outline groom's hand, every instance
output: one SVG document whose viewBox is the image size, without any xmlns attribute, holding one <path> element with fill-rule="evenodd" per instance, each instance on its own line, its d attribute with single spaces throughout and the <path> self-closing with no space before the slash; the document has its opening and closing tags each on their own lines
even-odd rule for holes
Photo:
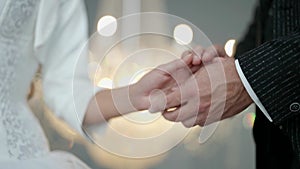
<svg viewBox="0 0 300 169">
<path fill-rule="evenodd" d="M 211 57 L 216 53 L 212 53 L 209 57 L 214 58 L 208 64 L 204 64 L 204 67 L 199 70 L 184 83 L 167 96 L 167 104 L 166 109 L 163 113 L 163 115 L 167 120 L 181 122 L 187 127 L 191 127 L 195 125 L 199 125 L 203 126 L 235 115 L 243 110 L 252 103 L 252 101 L 244 87 L 235 68 L 234 59 L 226 56 L 222 57 Z M 214 51 L 219 53 L 220 48 Z M 173 108 L 177 108 L 171 110 L 168 108 Z"/>
<path fill-rule="evenodd" d="M 211 62 L 214 58 L 219 57 L 228 57 L 224 49 L 221 45 L 212 45 L 211 47 L 205 48 L 201 46 L 197 46 L 191 50 L 185 51 L 182 56 L 192 55 L 192 63 L 195 67 L 196 65 L 200 66 L 202 64 L 206 64 Z M 201 67 L 198 67 L 198 68 L 199 69 Z M 195 72 L 194 70 L 193 72 Z"/>
<path fill-rule="evenodd" d="M 162 111 L 165 106 L 161 106 L 162 104 L 166 104 L 166 99 L 165 95 L 167 95 L 172 92 L 177 88 L 187 81 L 188 79 L 193 77 L 195 72 L 199 71 L 200 68 L 205 64 L 211 63 L 213 59 L 217 57 L 225 57 L 226 53 L 222 47 L 218 45 L 215 45 L 208 48 L 204 48 L 201 46 L 197 46 L 190 50 L 184 51 L 181 57 L 183 62 L 185 62 L 186 66 L 180 68 L 174 64 L 179 61 L 173 62 L 168 63 L 160 66 L 146 76 L 152 75 L 151 79 L 158 79 L 156 80 L 152 80 L 153 84 L 148 82 L 143 85 L 147 86 L 150 84 L 149 88 L 156 91 L 156 94 L 152 93 L 152 107 L 150 108 L 150 112 L 155 112 Z M 196 91 L 198 87 L 196 83 L 190 83 L 189 85 L 190 91 L 193 87 Z M 160 74 L 161 77 L 157 76 L 158 74 L 153 72 L 157 71 L 161 72 L 162 69 L 165 74 Z M 174 98 L 174 100 L 168 100 L 168 102 L 175 101 L 179 102 L 180 98 Z M 169 67 L 168 74 L 165 70 L 164 71 L 165 67 Z M 162 82 L 163 77 L 167 79 Z M 170 71 L 170 68 L 174 69 Z M 176 70 L 175 67 L 178 67 Z"/>
</svg>

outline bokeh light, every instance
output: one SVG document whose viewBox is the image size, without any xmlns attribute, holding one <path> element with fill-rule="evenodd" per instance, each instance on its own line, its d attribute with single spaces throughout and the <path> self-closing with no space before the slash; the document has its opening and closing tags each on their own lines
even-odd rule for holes
<svg viewBox="0 0 300 169">
<path fill-rule="evenodd" d="M 103 78 L 98 82 L 97 86 L 103 88 L 112 89 L 113 83 L 111 79 L 106 77 L 104 78 Z"/>
<path fill-rule="evenodd" d="M 232 39 L 231 39 L 227 41 L 224 48 L 225 48 L 226 54 L 231 57 L 233 56 L 235 52 L 235 48 L 236 40 Z"/>
<path fill-rule="evenodd" d="M 176 26 L 173 33 L 174 35 L 173 34 L 175 41 L 176 39 L 176 42 L 182 45 L 187 45 L 191 43 L 193 39 L 193 31 L 190 26 L 189 26 L 185 24 L 180 24 Z"/>
<path fill-rule="evenodd" d="M 114 35 L 117 29 L 117 21 L 115 17 L 108 15 L 106 15 L 99 19 L 97 26 L 97 30 L 100 35 L 107 37 Z"/>
<path fill-rule="evenodd" d="M 117 20 L 118 24 L 115 33 L 111 37 L 99 36 L 101 33 L 101 26 L 105 25 L 100 21 L 104 18 L 100 18 L 98 31 L 96 35 L 91 37 L 90 42 L 94 45 L 86 46 L 90 52 L 90 61 L 95 62 L 90 64 L 89 71 L 92 75 L 96 71 L 100 78 L 93 78 L 97 85 L 102 88 L 115 88 L 122 87 L 134 83 L 144 75 L 148 71 L 159 65 L 178 59 L 183 51 L 191 48 L 195 44 L 203 44 L 210 47 L 212 44 L 205 34 L 198 29 L 192 24 L 187 21 L 175 16 L 161 13 L 141 13 L 143 14 L 130 15 Z M 147 111 L 140 111 L 114 118 L 109 120 L 105 131 L 100 133 L 97 127 L 92 126 L 86 129 L 86 132 L 96 145 L 110 153 L 128 158 L 150 158 L 167 152 L 179 144 L 192 129 L 186 128 L 180 123 L 169 122 L 162 117 L 160 113 L 155 114 L 151 114 Z M 130 27 L 130 23 L 125 21 L 138 18 L 149 21 L 156 20 L 161 17 L 166 21 L 165 30 L 156 24 L 150 24 L 138 30 L 133 29 L 128 34 L 123 34 L 124 23 Z M 185 146 L 191 149 L 195 148 L 198 144 L 197 136 L 200 134 L 196 132 L 192 146 Z M 120 103 L 124 100 L 113 94 L 114 103 Z M 209 128 L 206 133 L 212 133 L 217 128 Z M 93 77 L 99 77 L 95 74 Z M 134 43 L 139 40 L 139 43 Z"/>
</svg>

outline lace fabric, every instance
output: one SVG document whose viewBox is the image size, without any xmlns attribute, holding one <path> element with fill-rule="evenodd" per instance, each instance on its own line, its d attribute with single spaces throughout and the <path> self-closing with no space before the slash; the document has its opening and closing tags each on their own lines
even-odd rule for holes
<svg viewBox="0 0 300 169">
<path fill-rule="evenodd" d="M 22 46 L 24 42 L 20 40 L 24 32 L 23 25 L 36 17 L 34 15 L 39 3 L 38 0 L 8 0 L 2 10 L 0 24 L 1 22 L 0 33 L 0 80 L 0 114 L 1 112 L 0 122 L 2 126 L 2 130 L 5 130 L 6 136 L 0 136 L 0 138 L 5 138 L 6 140 L 7 154 L 10 158 L 23 160 L 25 159 L 37 157 L 45 153 L 45 145 L 40 139 L 40 135 L 36 130 L 27 127 L 26 123 L 29 123 L 25 113 L 20 110 L 11 99 L 12 85 L 16 76 L 16 67 L 18 62 L 22 57 L 23 53 Z"/>
</svg>

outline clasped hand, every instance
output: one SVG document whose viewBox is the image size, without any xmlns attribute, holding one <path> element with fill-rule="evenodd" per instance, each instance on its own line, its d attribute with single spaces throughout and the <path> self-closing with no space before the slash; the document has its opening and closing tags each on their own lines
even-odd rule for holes
<svg viewBox="0 0 300 169">
<path fill-rule="evenodd" d="M 182 58 L 160 66 L 156 68 L 146 75 L 137 83 L 132 87 L 133 93 L 140 93 L 135 96 L 145 96 L 139 97 L 131 96 L 132 102 L 137 104 L 133 105 L 138 109 L 148 109 L 152 112 L 161 112 L 165 119 L 176 122 L 182 122 L 183 126 L 190 127 L 197 125 L 203 126 L 236 115 L 250 105 L 252 101 L 242 83 L 235 67 L 234 59 L 227 56 L 223 48 L 219 46 L 213 46 L 205 49 L 200 47 L 183 53 Z"/>
</svg>

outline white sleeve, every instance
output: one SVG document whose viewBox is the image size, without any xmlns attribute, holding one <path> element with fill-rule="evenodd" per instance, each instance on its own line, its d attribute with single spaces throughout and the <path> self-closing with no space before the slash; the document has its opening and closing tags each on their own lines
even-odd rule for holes
<svg viewBox="0 0 300 169">
<path fill-rule="evenodd" d="M 88 77 L 87 66 L 87 55 L 79 57 L 80 54 L 85 54 L 86 52 L 82 50 L 84 45 L 87 41 L 88 29 L 84 3 L 80 0 L 62 0 L 58 1 L 46 0 L 41 0 L 40 8 L 37 19 L 35 34 L 35 41 L 34 46 L 36 56 L 42 66 L 43 96 L 46 104 L 58 117 L 62 119 L 75 129 L 82 134 L 82 123 L 88 103 L 94 94 L 93 90 L 93 86 Z M 80 91 L 74 89 L 74 85 L 80 87 Z"/>
<path fill-rule="evenodd" d="M 240 78 L 243 84 L 251 98 L 254 102 L 260 109 L 263 113 L 268 119 L 271 123 L 273 121 L 265 108 L 253 90 L 246 78 L 241 68 L 238 60 L 236 58 L 235 63 L 235 65 Z"/>
</svg>

